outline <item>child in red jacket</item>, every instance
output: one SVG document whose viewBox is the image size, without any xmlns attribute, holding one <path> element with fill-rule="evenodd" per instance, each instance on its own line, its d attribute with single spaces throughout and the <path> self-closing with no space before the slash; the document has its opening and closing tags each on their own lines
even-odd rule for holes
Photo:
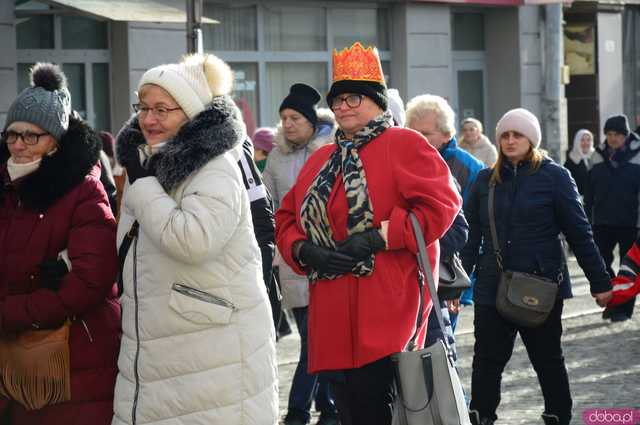
<svg viewBox="0 0 640 425">
<path fill-rule="evenodd" d="M 609 307 L 618 305 L 630 300 L 640 292 L 640 236 L 622 260 L 618 274 L 612 281 L 613 290 L 612 288 L 613 297 L 608 304 Z"/>
</svg>

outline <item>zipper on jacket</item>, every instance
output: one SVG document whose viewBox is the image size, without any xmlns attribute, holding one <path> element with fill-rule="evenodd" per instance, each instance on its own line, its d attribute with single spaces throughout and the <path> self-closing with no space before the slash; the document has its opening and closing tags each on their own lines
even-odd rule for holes
<svg viewBox="0 0 640 425">
<path fill-rule="evenodd" d="M 231 302 L 223 298 L 195 288 L 190 287 L 186 285 L 179 283 L 174 283 L 171 289 L 177 292 L 188 297 L 194 298 L 208 303 L 214 304 L 228 308 L 235 311 L 237 310 L 237 307 Z"/>
<path fill-rule="evenodd" d="M 136 413 L 140 387 L 139 378 L 139 372 L 138 365 L 140 349 L 139 322 L 138 290 L 137 285 L 137 246 L 138 238 L 136 238 L 133 247 L 133 288 L 134 292 L 135 318 L 136 348 L 134 362 L 135 389 L 132 410 L 132 425 L 136 425 Z"/>
<path fill-rule="evenodd" d="M 81 322 L 87 334 L 88 338 L 91 343 L 93 343 L 93 339 L 88 327 L 86 323 L 82 318 L 81 321 Z"/>
</svg>

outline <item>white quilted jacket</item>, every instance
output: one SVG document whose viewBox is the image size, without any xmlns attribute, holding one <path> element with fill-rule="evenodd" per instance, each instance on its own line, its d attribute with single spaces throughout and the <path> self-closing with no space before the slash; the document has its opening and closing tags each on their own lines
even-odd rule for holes
<svg viewBox="0 0 640 425">
<path fill-rule="evenodd" d="M 135 219 L 140 225 L 139 236 L 128 252 L 124 268 L 123 321 L 122 344 L 118 363 L 119 371 L 115 392 L 113 424 L 212 425 L 274 425 L 277 421 L 278 407 L 275 341 L 270 309 L 261 274 L 260 252 L 254 236 L 248 199 L 237 163 L 242 150 L 239 146 L 213 159 L 186 179 L 168 196 L 155 177 L 143 178 L 126 187 L 118 230 L 118 247 Z"/>
</svg>

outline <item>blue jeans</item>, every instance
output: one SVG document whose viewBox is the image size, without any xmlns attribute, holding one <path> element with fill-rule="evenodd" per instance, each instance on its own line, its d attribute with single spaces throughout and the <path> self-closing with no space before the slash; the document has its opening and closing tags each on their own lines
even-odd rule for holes
<svg viewBox="0 0 640 425">
<path fill-rule="evenodd" d="M 292 308 L 300 337 L 301 345 L 299 361 L 294 375 L 289 396 L 288 409 L 288 416 L 296 416 L 308 422 L 311 417 L 310 412 L 312 404 L 315 398 L 315 406 L 316 410 L 325 415 L 336 415 L 336 409 L 334 400 L 329 387 L 329 382 L 325 377 L 307 373 L 308 350 L 307 337 L 307 318 L 308 307 Z"/>
</svg>

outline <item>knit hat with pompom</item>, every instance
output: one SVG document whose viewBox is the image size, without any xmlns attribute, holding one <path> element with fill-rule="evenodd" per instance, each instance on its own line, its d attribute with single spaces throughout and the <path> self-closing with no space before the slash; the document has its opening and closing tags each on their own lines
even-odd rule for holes
<svg viewBox="0 0 640 425">
<path fill-rule="evenodd" d="M 214 97 L 230 94 L 233 83 L 233 74 L 230 68 L 223 60 L 212 54 L 195 54 L 186 56 L 179 64 L 167 64 L 154 67 L 143 74 L 138 86 L 139 94 L 144 85 L 151 84 L 159 86 L 168 92 L 183 110 L 190 120 L 194 118 L 205 109 Z"/>
<path fill-rule="evenodd" d="M 5 131 L 13 122 L 22 121 L 37 125 L 58 140 L 62 137 L 69 127 L 69 116 L 71 112 L 71 97 L 67 87 L 67 80 L 65 75 L 58 66 L 50 63 L 37 63 L 31 70 L 31 86 L 23 90 L 9 108 L 4 129 Z"/>
</svg>

